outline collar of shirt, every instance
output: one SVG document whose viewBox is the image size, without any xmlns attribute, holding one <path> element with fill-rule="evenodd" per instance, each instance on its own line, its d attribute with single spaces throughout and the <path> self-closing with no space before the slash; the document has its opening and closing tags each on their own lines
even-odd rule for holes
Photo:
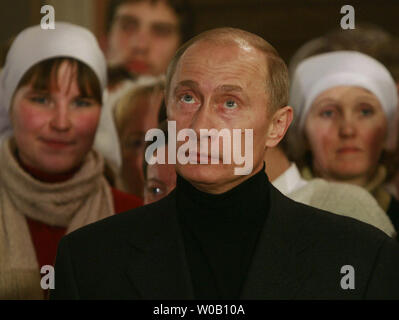
<svg viewBox="0 0 399 320">
<path fill-rule="evenodd" d="M 287 195 L 303 187 L 307 184 L 307 181 L 302 178 L 298 169 L 295 163 L 292 163 L 289 169 L 288 168 L 285 172 L 272 182 L 273 186 L 279 190 L 279 191 L 285 195 Z"/>
</svg>

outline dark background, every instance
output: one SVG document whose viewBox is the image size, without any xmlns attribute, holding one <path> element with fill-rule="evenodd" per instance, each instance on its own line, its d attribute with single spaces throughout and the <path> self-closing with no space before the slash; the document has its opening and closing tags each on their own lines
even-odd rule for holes
<svg viewBox="0 0 399 320">
<path fill-rule="evenodd" d="M 253 32 L 262 36 L 276 47 L 286 61 L 292 56 L 296 49 L 305 42 L 340 26 L 340 21 L 343 15 L 339 12 L 342 6 L 348 4 L 354 6 L 356 15 L 356 24 L 366 22 L 376 24 L 394 35 L 399 36 L 399 0 L 351 0 L 347 1 L 335 0 L 191 0 L 196 13 L 196 33 L 215 27 L 226 26 L 238 27 Z M 90 27 L 103 43 L 105 34 L 104 19 L 107 0 L 55 0 L 51 1 L 31 0 L 1 0 L 0 5 L 0 41 L 3 42 L 29 25 L 40 23 L 41 16 L 40 11 L 41 5 L 58 3 L 60 9 L 56 9 L 56 20 L 67 20 L 77 23 L 81 22 L 87 24 L 90 20 Z M 82 19 L 82 2 L 91 1 L 91 9 L 86 9 Z"/>
</svg>

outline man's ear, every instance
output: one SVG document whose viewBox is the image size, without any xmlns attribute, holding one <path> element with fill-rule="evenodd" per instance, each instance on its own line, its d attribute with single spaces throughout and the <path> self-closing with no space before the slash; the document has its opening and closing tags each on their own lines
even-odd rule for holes
<svg viewBox="0 0 399 320">
<path fill-rule="evenodd" d="M 273 115 L 268 128 L 266 143 L 266 148 L 272 148 L 278 145 L 285 135 L 293 119 L 293 108 L 287 105 L 286 107 L 278 109 Z"/>
</svg>

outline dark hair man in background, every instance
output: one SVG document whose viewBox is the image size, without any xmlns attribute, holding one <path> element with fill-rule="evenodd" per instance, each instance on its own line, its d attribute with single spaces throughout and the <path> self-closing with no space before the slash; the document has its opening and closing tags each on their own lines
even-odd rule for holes
<svg viewBox="0 0 399 320">
<path fill-rule="evenodd" d="M 134 74 L 141 75 L 159 75 L 165 73 L 168 65 L 178 47 L 192 36 L 194 23 L 191 8 L 187 0 L 111 0 L 107 14 L 107 24 L 108 40 L 107 57 L 111 68 L 122 67 Z"/>
<path fill-rule="evenodd" d="M 338 299 L 399 298 L 399 248 L 397 243 L 375 228 L 352 219 L 336 215 L 297 203 L 287 198 L 271 185 L 264 171 L 264 155 L 266 150 L 275 146 L 280 142 L 292 120 L 292 108 L 288 106 L 288 71 L 286 65 L 272 46 L 260 37 L 238 29 L 223 28 L 209 31 L 194 38 L 178 50 L 168 69 L 166 91 L 168 119 L 176 122 L 177 131 L 187 127 L 196 133 L 198 145 L 203 140 L 209 140 L 214 133 L 203 133 L 202 129 L 231 130 L 238 129 L 253 129 L 253 170 L 246 175 L 235 175 L 236 165 L 227 163 L 209 164 L 176 164 L 177 186 L 167 197 L 155 203 L 86 227 L 64 238 L 60 243 L 55 270 L 57 279 L 53 299 L 280 299 Z M 340 271 L 348 266 L 353 268 L 355 285 L 348 289 Z M 214 154 L 202 151 L 193 155 L 197 158 L 208 158 Z M 238 135 L 242 146 L 248 142 Z M 224 147 L 224 140 L 219 146 L 219 155 Z M 179 148 L 183 142 L 176 142 Z"/>
</svg>

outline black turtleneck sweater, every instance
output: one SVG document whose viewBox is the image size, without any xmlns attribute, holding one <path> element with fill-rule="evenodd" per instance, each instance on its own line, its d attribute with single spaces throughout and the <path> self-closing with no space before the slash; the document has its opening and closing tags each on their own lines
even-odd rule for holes
<svg viewBox="0 0 399 320">
<path fill-rule="evenodd" d="M 190 270 L 194 293 L 196 299 L 238 299 L 248 272 L 260 233 L 269 210 L 269 183 L 263 167 L 263 170 L 228 192 L 220 195 L 207 194 L 198 190 L 180 176 L 177 179 L 177 202 L 178 218 L 182 232 L 188 265 Z"/>
</svg>

